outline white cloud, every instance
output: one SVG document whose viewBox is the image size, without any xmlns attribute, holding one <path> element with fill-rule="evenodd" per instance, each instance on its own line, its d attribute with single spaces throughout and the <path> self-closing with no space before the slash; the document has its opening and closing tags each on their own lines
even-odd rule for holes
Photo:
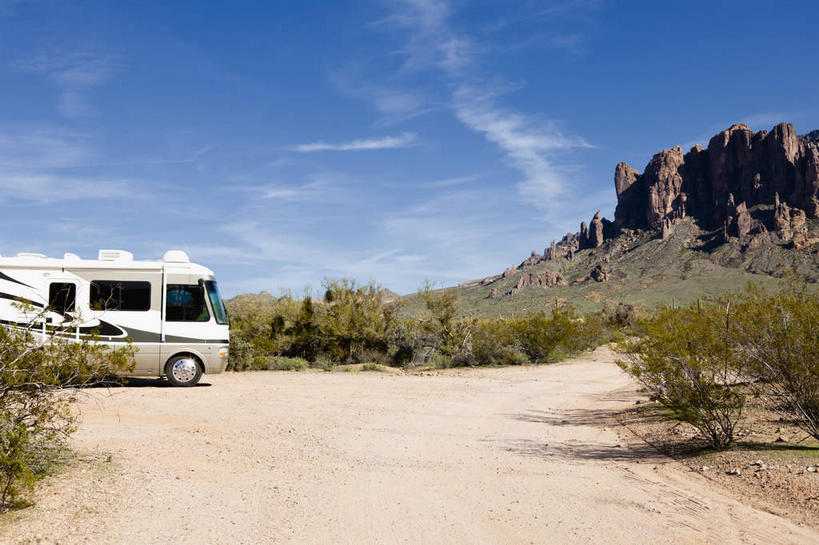
<svg viewBox="0 0 819 545">
<path fill-rule="evenodd" d="M 520 195 L 527 202 L 539 208 L 551 208 L 554 199 L 565 192 L 565 181 L 560 170 L 550 161 L 549 154 L 554 152 L 589 146 L 582 138 L 565 135 L 552 124 L 537 125 L 527 116 L 500 108 L 494 102 L 494 98 L 491 93 L 483 93 L 467 85 L 462 85 L 456 91 L 453 98 L 453 105 L 457 118 L 471 129 L 483 134 L 487 140 L 495 144 L 504 151 L 512 166 L 524 173 L 524 178 L 517 186 Z"/>
<path fill-rule="evenodd" d="M 21 70 L 47 75 L 62 90 L 57 107 L 59 112 L 64 116 L 70 118 L 85 116 L 93 113 L 93 109 L 88 102 L 87 94 L 90 89 L 100 85 L 109 79 L 119 66 L 117 59 L 110 55 L 99 54 L 94 52 L 80 50 L 71 52 L 57 51 L 44 52 L 34 57 L 16 62 L 15 66 Z"/>
<path fill-rule="evenodd" d="M 231 191 L 256 193 L 260 199 L 281 201 L 292 203 L 304 203 L 319 204 L 331 201 L 336 203 L 340 202 L 346 198 L 350 183 L 349 178 L 332 171 L 314 174 L 306 183 L 266 183 L 256 177 L 230 176 L 230 180 L 239 184 L 226 187 Z"/>
<path fill-rule="evenodd" d="M 0 171 L 7 169 L 19 169 L 32 170 L 50 168 L 71 167 L 90 160 L 94 155 L 84 135 L 75 132 L 48 126 L 35 126 L 31 127 L 10 127 L 0 128 Z"/>
<path fill-rule="evenodd" d="M 356 66 L 351 66 L 331 72 L 330 82 L 342 93 L 350 97 L 370 101 L 381 116 L 373 125 L 377 127 L 382 127 L 398 124 L 433 111 L 432 107 L 422 93 L 417 90 L 396 89 L 393 85 L 381 83 L 377 84 L 361 83 L 367 79 L 361 72 L 361 68 Z"/>
<path fill-rule="evenodd" d="M 367 150 L 390 149 L 409 147 L 414 144 L 417 136 L 413 133 L 403 133 L 402 135 L 368 139 L 356 139 L 348 142 L 336 144 L 332 144 L 321 141 L 309 144 L 305 144 L 294 146 L 293 150 L 301 153 L 305 153 L 323 151 L 358 151 Z"/>
<path fill-rule="evenodd" d="M 478 175 L 472 175 L 468 176 L 463 176 L 447 178 L 426 182 L 417 183 L 418 187 L 428 188 L 432 189 L 437 188 L 447 188 L 455 186 L 465 185 L 478 179 Z"/>
<path fill-rule="evenodd" d="M 120 180 L 98 180 L 86 179 L 42 173 L 0 173 L 0 199 L 28 201 L 43 204 L 64 201 L 71 201 L 93 199 L 134 198 L 137 194 L 128 182 Z"/>
</svg>

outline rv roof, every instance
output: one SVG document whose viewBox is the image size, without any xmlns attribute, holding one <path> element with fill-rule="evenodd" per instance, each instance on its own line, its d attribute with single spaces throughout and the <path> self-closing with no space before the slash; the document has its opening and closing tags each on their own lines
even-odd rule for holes
<svg viewBox="0 0 819 545">
<path fill-rule="evenodd" d="M 130 252 L 119 250 L 100 250 L 99 259 L 91 260 L 82 259 L 74 254 L 67 253 L 61 258 L 48 257 L 42 254 L 30 253 L 21 253 L 14 257 L 0 257 L 0 267 L 47 269 L 65 268 L 70 269 L 117 269 L 140 270 L 159 270 L 163 268 L 184 269 L 194 274 L 213 275 L 211 270 L 203 266 L 187 261 L 187 256 L 184 252 L 178 251 L 166 252 L 166 257 L 172 258 L 163 260 L 135 260 Z"/>
</svg>

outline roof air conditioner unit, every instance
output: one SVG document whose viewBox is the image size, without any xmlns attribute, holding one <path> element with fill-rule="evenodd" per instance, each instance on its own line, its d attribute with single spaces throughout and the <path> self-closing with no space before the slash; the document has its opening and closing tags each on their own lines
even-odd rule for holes
<svg viewBox="0 0 819 545">
<path fill-rule="evenodd" d="M 163 262 L 170 263 L 189 263 L 190 261 L 189 257 L 186 252 L 179 250 L 170 250 L 165 252 L 163 256 Z"/>
</svg>

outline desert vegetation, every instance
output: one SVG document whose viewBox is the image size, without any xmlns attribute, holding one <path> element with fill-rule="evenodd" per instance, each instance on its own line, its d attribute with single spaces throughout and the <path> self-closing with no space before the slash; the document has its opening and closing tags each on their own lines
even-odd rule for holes
<svg viewBox="0 0 819 545">
<path fill-rule="evenodd" d="M 374 283 L 359 285 L 349 280 L 326 281 L 323 299 L 315 300 L 308 291 L 300 301 L 287 294 L 279 298 L 261 299 L 255 296 L 240 296 L 228 302 L 232 323 L 230 368 L 236 370 L 316 367 L 330 369 L 334 366 L 355 363 L 373 363 L 398 367 L 436 366 L 509 365 L 552 362 L 618 338 L 633 319 L 633 310 L 627 305 L 582 316 L 569 307 L 555 303 L 550 310 L 514 317 L 481 319 L 462 315 L 457 290 L 434 290 L 428 285 L 419 292 L 420 310 L 404 314 L 400 302 L 384 303 L 378 286 Z"/>
<path fill-rule="evenodd" d="M 27 505 L 29 501 L 28 496 L 36 479 L 46 473 L 64 451 L 65 440 L 75 430 L 76 416 L 71 407 L 84 387 L 102 384 L 115 372 L 129 369 L 133 364 L 133 350 L 128 346 L 116 350 L 95 342 L 93 338 L 75 341 L 69 330 L 52 329 L 47 336 L 42 334 L 42 312 L 27 325 L 19 327 L 0 327 L 0 510 Z"/>
<path fill-rule="evenodd" d="M 641 335 L 622 342 L 618 347 L 623 356 L 620 366 L 643 384 L 657 401 L 667 408 L 674 418 L 690 423 L 714 448 L 723 449 L 734 441 L 736 428 L 743 418 L 743 410 L 750 395 L 763 402 L 809 435 L 818 439 L 819 395 L 819 297 L 804 284 L 788 282 L 776 290 L 767 290 L 751 285 L 744 292 L 727 295 L 710 302 L 699 301 L 682 308 L 665 308 L 640 320 Z"/>
</svg>

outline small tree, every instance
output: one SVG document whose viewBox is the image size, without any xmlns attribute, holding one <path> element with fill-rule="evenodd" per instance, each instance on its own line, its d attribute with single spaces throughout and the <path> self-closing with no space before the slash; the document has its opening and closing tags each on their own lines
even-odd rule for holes
<svg viewBox="0 0 819 545">
<path fill-rule="evenodd" d="M 660 403 L 672 411 L 676 418 L 691 424 L 717 449 L 725 448 L 733 441 L 735 428 L 741 416 L 746 398 L 732 387 L 740 371 L 736 347 L 732 341 L 734 330 L 730 304 L 707 306 L 703 308 L 693 305 L 679 310 L 665 308 L 641 325 L 646 335 L 639 339 L 621 343 L 619 349 L 626 359 L 618 364 L 644 385 Z"/>
</svg>

